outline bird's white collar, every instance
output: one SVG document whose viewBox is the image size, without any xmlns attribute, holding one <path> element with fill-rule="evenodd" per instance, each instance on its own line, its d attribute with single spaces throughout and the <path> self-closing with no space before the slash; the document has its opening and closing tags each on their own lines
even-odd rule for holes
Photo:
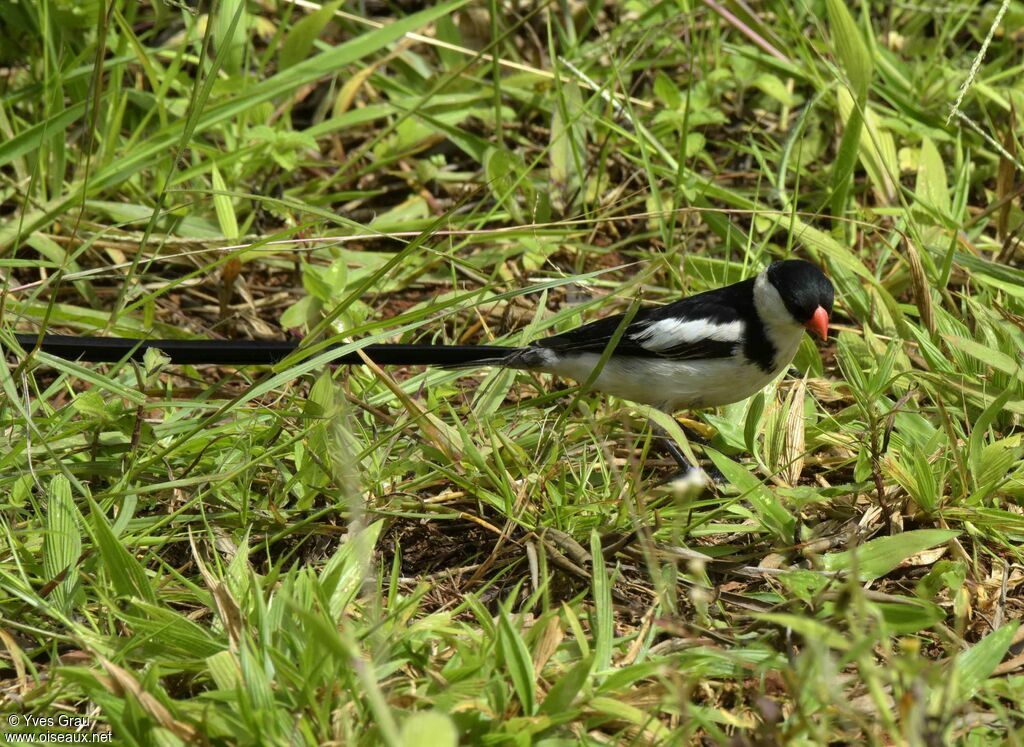
<svg viewBox="0 0 1024 747">
<path fill-rule="evenodd" d="M 756 278 L 753 290 L 755 309 L 764 327 L 765 333 L 775 349 L 775 362 L 782 360 L 789 361 L 799 345 L 803 332 L 803 327 L 792 315 L 786 307 L 778 291 L 768 280 L 767 271 L 763 271 Z"/>
</svg>

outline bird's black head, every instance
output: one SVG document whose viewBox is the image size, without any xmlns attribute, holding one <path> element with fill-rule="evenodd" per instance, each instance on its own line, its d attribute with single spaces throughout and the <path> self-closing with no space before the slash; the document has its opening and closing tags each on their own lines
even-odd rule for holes
<svg viewBox="0 0 1024 747">
<path fill-rule="evenodd" d="M 817 266 L 804 260 L 794 259 L 774 262 L 766 271 L 768 281 L 778 292 L 787 310 L 797 322 L 818 335 L 823 340 L 827 337 L 828 321 L 833 309 L 834 297 L 833 284 Z"/>
</svg>

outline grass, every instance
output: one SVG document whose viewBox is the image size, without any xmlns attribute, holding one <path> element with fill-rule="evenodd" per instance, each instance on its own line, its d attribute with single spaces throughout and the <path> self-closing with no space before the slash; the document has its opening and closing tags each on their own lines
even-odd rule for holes
<svg viewBox="0 0 1024 747">
<path fill-rule="evenodd" d="M 0 679 L 9 734 L 89 730 L 122 744 L 293 744 L 1018 743 L 1024 719 L 1022 568 L 1024 296 L 1019 2 L 914 4 L 819 2 L 442 3 L 414 13 L 367 1 L 362 17 L 350 5 L 222 0 L 210 3 L 45 0 L 2 3 L 0 23 L 0 270 L 4 274 L 0 476 Z M 695 451 L 724 474 L 725 485 L 697 495 L 657 486 L 671 466 L 658 453 L 643 409 L 522 372 L 333 368 L 320 340 L 521 343 L 643 301 L 655 304 L 751 275 L 772 259 L 797 254 L 821 263 L 839 290 L 834 339 L 820 349 L 806 339 L 791 375 L 745 403 L 685 415 Z M 297 330 L 311 345 L 277 368 L 236 370 L 145 365 L 79 365 L 17 350 L 9 333 L 44 328 L 70 333 L 272 339 Z"/>
</svg>

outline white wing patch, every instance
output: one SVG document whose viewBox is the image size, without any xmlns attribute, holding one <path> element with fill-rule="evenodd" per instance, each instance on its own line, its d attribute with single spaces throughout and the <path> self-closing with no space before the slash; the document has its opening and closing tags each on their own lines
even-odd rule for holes
<svg viewBox="0 0 1024 747">
<path fill-rule="evenodd" d="M 723 342 L 740 342 L 745 324 L 741 320 L 725 323 L 717 323 L 706 320 L 683 320 L 670 318 L 653 322 L 631 337 L 645 348 L 652 351 L 668 350 L 687 343 L 697 343 L 707 340 Z"/>
</svg>

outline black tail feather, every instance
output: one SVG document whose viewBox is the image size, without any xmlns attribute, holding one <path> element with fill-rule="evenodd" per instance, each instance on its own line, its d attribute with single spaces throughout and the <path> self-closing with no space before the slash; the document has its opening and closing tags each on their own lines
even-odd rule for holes
<svg viewBox="0 0 1024 747">
<path fill-rule="evenodd" d="M 84 337 L 45 334 L 38 349 L 56 357 L 83 362 L 116 362 L 127 359 L 142 360 L 146 350 L 152 348 L 160 350 L 175 364 L 207 365 L 269 365 L 281 361 L 297 349 L 300 341 L 263 342 L 249 341 L 135 339 L 114 337 Z M 361 349 L 371 360 L 380 365 L 437 365 L 451 367 L 499 364 L 522 349 L 512 347 L 415 344 L 372 344 Z M 19 344 L 28 351 L 35 348 L 40 336 L 32 334 L 15 334 Z M 363 359 L 356 353 L 350 353 L 333 360 L 338 364 L 363 364 Z"/>
</svg>

